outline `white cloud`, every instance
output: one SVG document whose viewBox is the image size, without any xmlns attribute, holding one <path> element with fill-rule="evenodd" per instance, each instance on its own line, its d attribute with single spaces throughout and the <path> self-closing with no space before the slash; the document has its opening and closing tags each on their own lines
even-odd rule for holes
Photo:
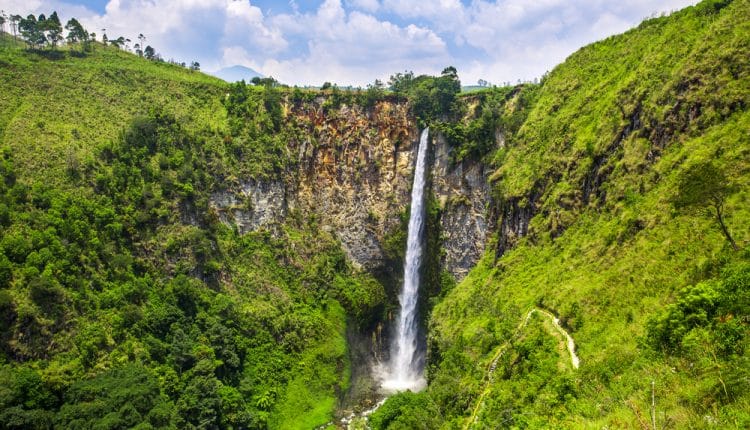
<svg viewBox="0 0 750 430">
<path fill-rule="evenodd" d="M 84 6 L 80 5 L 73 5 L 66 2 L 54 0 L 47 1 L 37 0 L 0 0 L 0 10 L 4 10 L 8 14 L 17 14 L 25 17 L 29 14 L 33 14 L 37 15 L 41 13 L 48 14 L 56 10 L 62 21 L 64 17 L 80 17 L 92 15 L 95 13 Z"/>
<path fill-rule="evenodd" d="M 263 11 L 254 0 L 110 0 L 102 15 L 73 4 L 78 0 L 0 0 L 0 9 L 19 14 L 59 12 L 63 20 L 75 16 L 90 30 L 100 35 L 104 27 L 110 37 L 126 36 L 134 40 L 139 33 L 146 34 L 147 42 L 165 57 L 186 61 L 197 60 L 208 70 L 240 63 L 292 84 L 319 84 L 324 81 L 361 85 L 403 70 L 435 74 L 447 65 L 455 65 L 466 84 L 481 78 L 497 83 L 537 77 L 585 44 L 628 29 L 655 12 L 669 11 L 693 4 L 698 0 L 473 0 L 318 0 L 317 7 L 302 14 L 295 1 L 281 2 Z"/>
<path fill-rule="evenodd" d="M 260 8 L 253 6 L 248 2 L 242 1 L 230 1 L 226 7 L 227 14 L 224 33 L 224 43 L 242 43 L 246 46 L 251 47 L 255 51 L 261 51 L 275 53 L 279 52 L 287 47 L 287 42 L 284 38 L 282 33 L 277 29 L 271 28 L 265 24 L 265 18 Z"/>
<path fill-rule="evenodd" d="M 432 73 L 450 59 L 445 42 L 434 31 L 414 25 L 402 27 L 390 22 L 378 20 L 375 16 L 357 11 L 347 12 L 339 0 L 326 0 L 315 13 L 279 16 L 275 23 L 287 33 L 302 36 L 308 49 L 304 55 L 286 59 L 269 58 L 261 67 L 263 73 L 284 81 L 306 84 L 320 84 L 326 80 L 344 84 L 365 85 L 377 78 L 385 78 L 390 74 L 410 67 Z"/>
<path fill-rule="evenodd" d="M 580 47 L 613 34 L 620 33 L 635 25 L 645 17 L 657 11 L 668 11 L 693 4 L 696 0 L 670 0 L 658 2 L 646 0 L 624 0 L 616 2 L 605 0 L 540 0 L 532 2 L 521 0 L 500 0 L 496 1 L 474 0 L 465 10 L 467 24 L 455 31 L 456 41 L 478 49 L 483 53 L 467 63 L 465 68 L 458 68 L 467 83 L 483 78 L 496 83 L 507 81 L 514 82 L 518 79 L 532 79 L 551 69 Z"/>
</svg>

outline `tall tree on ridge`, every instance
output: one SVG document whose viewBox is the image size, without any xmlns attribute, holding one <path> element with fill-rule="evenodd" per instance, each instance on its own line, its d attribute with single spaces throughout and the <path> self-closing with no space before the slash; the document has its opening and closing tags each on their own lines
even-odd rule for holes
<svg viewBox="0 0 750 430">
<path fill-rule="evenodd" d="M 672 199 L 672 204 L 677 210 L 692 209 L 703 209 L 708 208 L 710 213 L 715 217 L 723 235 L 735 251 L 740 250 L 725 222 L 725 203 L 727 198 L 737 191 L 737 187 L 729 181 L 725 173 L 710 161 L 700 163 L 683 172 L 678 181 L 678 192 Z"/>
<path fill-rule="evenodd" d="M 22 18 L 22 16 L 15 14 L 10 16 L 10 26 L 13 32 L 14 38 L 15 39 L 17 40 L 18 27 L 20 22 Z"/>
<path fill-rule="evenodd" d="M 22 18 L 19 23 L 19 29 L 22 37 L 30 48 L 35 48 L 39 45 L 43 44 L 45 40 L 43 31 L 40 30 L 40 24 L 32 13 L 25 18 Z"/>
<path fill-rule="evenodd" d="M 109 41 L 110 45 L 117 47 L 121 49 L 122 49 L 126 42 L 126 39 L 122 36 L 121 36 L 116 39 L 113 39 Z"/>
<path fill-rule="evenodd" d="M 68 43 L 72 44 L 81 43 L 81 51 L 83 52 L 88 46 L 89 34 L 83 27 L 75 18 L 71 18 L 66 24 L 65 29 L 68 30 L 68 35 L 67 37 Z"/>
<path fill-rule="evenodd" d="M 62 26 L 56 11 L 54 11 L 46 21 L 45 24 L 45 29 L 47 34 L 47 38 L 51 45 L 53 49 L 56 48 L 57 44 L 63 39 L 62 32 Z"/>
</svg>

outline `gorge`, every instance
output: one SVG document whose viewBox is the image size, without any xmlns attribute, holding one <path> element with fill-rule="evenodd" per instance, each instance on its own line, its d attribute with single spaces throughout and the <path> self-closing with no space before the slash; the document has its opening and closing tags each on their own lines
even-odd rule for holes
<svg viewBox="0 0 750 430">
<path fill-rule="evenodd" d="M 204 74 L 95 43 L 94 49 L 30 49 L 9 34 L 0 32 L 0 380 L 0 428 L 201 428 L 302 429 L 342 427 L 342 417 L 354 428 L 651 428 L 747 428 L 749 396 L 750 184 L 750 3 L 746 0 L 707 0 L 580 49 L 536 83 L 464 91 L 452 66 L 436 76 L 395 74 L 388 89 L 293 88 L 272 82 L 229 84 Z M 381 405 L 381 382 L 390 396 Z"/>
</svg>

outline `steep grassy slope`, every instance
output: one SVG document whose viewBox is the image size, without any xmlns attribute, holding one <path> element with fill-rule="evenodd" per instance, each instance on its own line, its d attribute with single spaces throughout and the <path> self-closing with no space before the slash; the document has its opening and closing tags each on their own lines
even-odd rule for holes
<svg viewBox="0 0 750 430">
<path fill-rule="evenodd" d="M 430 317 L 428 391 L 394 396 L 372 418 L 374 428 L 650 428 L 652 419 L 663 428 L 748 427 L 750 354 L 748 335 L 750 275 L 750 111 L 750 2 L 711 0 L 582 49 L 537 85 L 481 91 L 454 101 L 452 74 L 437 78 L 419 77 L 409 96 L 422 121 L 445 120 L 435 125 L 453 146 L 453 161 L 484 159 L 496 169 L 492 179 L 499 225 L 489 252 L 459 286 L 447 281 Z M 27 52 L 0 34 L 0 380 L 0 427 L 312 428 L 328 422 L 350 380 L 345 330 L 386 300 L 384 288 L 368 274 L 351 269 L 338 243 L 314 215 L 290 209 L 284 225 L 240 235 L 236 226 L 222 224 L 209 204 L 210 194 L 241 178 L 282 177 L 294 162 L 289 143 L 302 138 L 304 128 L 287 119 L 283 98 L 304 103 L 317 94 L 228 84 L 204 75 L 99 46 L 83 58 L 66 51 Z M 679 204 L 711 182 L 719 184 L 704 199 L 720 198 L 724 224 L 740 249 L 733 249 L 710 206 Z M 352 99 L 368 106 L 383 93 L 354 94 L 331 90 L 318 111 L 327 115 Z M 572 366 L 564 337 L 545 315 L 532 308 L 554 313 L 575 340 L 581 367 Z M 441 209 L 436 199 L 430 203 L 430 226 L 437 226 Z M 440 250 L 431 249 L 430 265 L 438 265 Z M 498 126 L 504 137 L 496 148 Z M 438 283 L 439 270 L 427 277 Z M 472 120 L 450 122 L 464 114 Z M 434 230 L 429 244 L 440 242 Z"/>
<path fill-rule="evenodd" d="M 29 175 L 46 175 L 49 180 L 60 181 L 67 156 L 75 155 L 82 159 L 90 158 L 97 145 L 114 139 L 135 116 L 148 114 L 152 109 L 162 109 L 169 112 L 191 129 L 208 128 L 219 129 L 226 127 L 226 111 L 221 106 L 221 96 L 227 84 L 220 80 L 197 72 L 192 73 L 179 66 L 142 60 L 120 50 L 95 44 L 95 50 L 84 57 L 69 55 L 68 51 L 44 52 L 25 56 L 9 34 L 0 34 L 0 79 L 2 90 L 0 97 L 0 141 L 13 150 L 18 164 L 18 174 L 22 179 Z"/>
<path fill-rule="evenodd" d="M 413 399 L 397 396 L 373 417 L 378 429 L 417 426 L 455 428 L 652 428 L 651 401 L 655 399 L 654 419 L 658 428 L 746 428 L 750 423 L 750 353 L 748 342 L 750 271 L 750 115 L 750 2 L 707 1 L 670 16 L 649 20 L 625 34 L 583 48 L 550 73 L 537 88 L 527 88 L 535 99 L 521 128 L 494 157 L 497 169 L 493 177 L 499 204 L 500 225 L 494 250 L 435 308 L 431 317 L 429 391 Z M 740 249 L 735 251 L 722 233 L 712 207 L 679 210 L 673 202 L 687 190 L 684 179 L 708 164 L 726 176 L 725 221 Z M 562 338 L 540 318 L 532 318 L 522 331 L 517 329 L 529 309 L 544 308 L 558 315 L 577 343 L 581 367 L 573 369 Z M 488 391 L 473 423 L 467 421 L 485 387 Z M 495 368 L 493 381 L 487 385 L 488 367 Z M 702 185 L 721 178 L 702 177 Z"/>
<path fill-rule="evenodd" d="M 287 159 L 280 144 L 297 130 L 278 123 L 279 95 L 271 88 L 233 87 L 204 75 L 100 46 L 83 58 L 66 51 L 26 52 L 2 34 L 0 78 L 0 374 L 0 427 L 5 428 L 311 428 L 329 421 L 350 380 L 345 332 L 347 324 L 357 322 L 353 315 L 384 298 L 383 287 L 367 274 L 353 271 L 332 235 L 322 230 L 315 219 L 293 211 L 275 233 L 260 231 L 243 235 L 221 223 L 209 206 L 209 196 L 229 175 L 279 173 Z"/>
</svg>

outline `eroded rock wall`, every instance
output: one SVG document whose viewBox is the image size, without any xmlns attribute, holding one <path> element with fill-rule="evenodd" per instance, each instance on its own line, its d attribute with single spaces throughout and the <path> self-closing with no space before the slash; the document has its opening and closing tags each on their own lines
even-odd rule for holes
<svg viewBox="0 0 750 430">
<path fill-rule="evenodd" d="M 318 214 L 322 225 L 337 236 L 351 261 L 366 268 L 373 268 L 383 264 L 385 257 L 381 244 L 386 234 L 399 226 L 399 214 L 408 206 L 418 129 L 408 116 L 407 106 L 401 103 L 383 102 L 368 110 L 358 106 L 343 106 L 338 109 L 325 111 L 322 102 L 293 107 L 290 114 L 306 133 L 299 145 L 299 169 L 296 176 L 294 196 L 297 206 L 304 212 Z"/>
<path fill-rule="evenodd" d="M 442 266 L 452 274 L 457 280 L 461 280 L 476 263 L 484 251 L 489 232 L 494 221 L 491 212 L 489 178 L 490 171 L 482 161 L 468 160 L 456 163 L 451 162 L 451 150 L 444 137 L 438 133 L 434 140 L 434 160 L 432 174 L 433 181 L 432 186 L 434 194 L 442 207 L 441 222 L 440 220 L 443 252 L 441 259 Z"/>
<path fill-rule="evenodd" d="M 326 99 L 322 97 L 310 102 L 285 105 L 286 122 L 300 130 L 299 139 L 289 142 L 290 151 L 296 158 L 295 169 L 271 180 L 240 178 L 239 182 L 213 194 L 211 203 L 222 221 L 236 225 L 241 233 L 261 229 L 274 230 L 292 210 L 298 210 L 305 214 L 316 214 L 321 226 L 337 236 L 351 262 L 363 268 L 372 269 L 382 266 L 386 259 L 383 243 L 387 235 L 400 227 L 399 215 L 409 206 L 411 184 L 420 130 L 410 116 L 406 103 L 395 101 L 383 101 L 370 108 L 343 105 L 335 109 L 326 105 Z M 490 195 L 487 177 L 489 173 L 482 162 L 468 161 L 454 165 L 451 161 L 450 147 L 439 133 L 432 133 L 432 190 L 442 206 L 441 227 L 444 251 L 442 265 L 460 280 L 482 255 L 491 221 L 488 212 Z"/>
</svg>

